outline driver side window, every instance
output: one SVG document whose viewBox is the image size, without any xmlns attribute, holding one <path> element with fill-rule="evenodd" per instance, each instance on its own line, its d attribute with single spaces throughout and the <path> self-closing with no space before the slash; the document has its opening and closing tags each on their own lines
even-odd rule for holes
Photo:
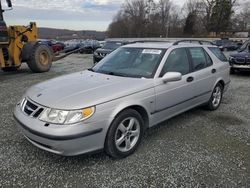
<svg viewBox="0 0 250 188">
<path fill-rule="evenodd" d="M 165 73 L 170 72 L 179 72 L 183 75 L 185 75 L 189 73 L 190 71 L 190 66 L 188 56 L 185 48 L 177 48 L 179 49 L 174 49 L 169 55 L 164 66 L 160 75 L 160 77 L 163 77 Z"/>
</svg>

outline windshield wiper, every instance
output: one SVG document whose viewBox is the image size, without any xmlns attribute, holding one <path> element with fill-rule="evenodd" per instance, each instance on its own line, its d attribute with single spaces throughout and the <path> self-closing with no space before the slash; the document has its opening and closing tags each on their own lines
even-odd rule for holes
<svg viewBox="0 0 250 188">
<path fill-rule="evenodd" d="M 127 76 L 126 75 L 113 72 L 108 72 L 105 74 L 116 76 L 125 77 L 129 77 Z"/>
<path fill-rule="evenodd" d="M 89 68 L 88 71 L 94 72 L 96 71 L 92 68 Z"/>
</svg>

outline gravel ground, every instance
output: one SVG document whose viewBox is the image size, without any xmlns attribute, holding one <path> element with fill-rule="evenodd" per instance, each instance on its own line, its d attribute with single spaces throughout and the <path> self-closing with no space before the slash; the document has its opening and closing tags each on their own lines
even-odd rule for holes
<svg viewBox="0 0 250 188">
<path fill-rule="evenodd" d="M 249 187 L 250 183 L 250 86 L 250 72 L 232 76 L 232 81 L 229 91 L 225 94 L 223 102 L 219 110 L 215 112 L 209 112 L 199 108 L 187 112 L 161 124 L 147 131 L 139 148 L 132 156 L 122 160 L 112 160 L 103 153 L 73 157 L 62 157 L 40 150 L 29 143 L 18 131 L 12 116 L 13 107 L 27 88 L 36 83 L 61 75 L 82 70 L 92 66 L 91 55 L 74 55 L 59 62 L 55 63 L 50 72 L 42 74 L 33 74 L 25 65 L 16 73 L 6 73 L 0 72 L 0 143 L 0 187 Z"/>
</svg>

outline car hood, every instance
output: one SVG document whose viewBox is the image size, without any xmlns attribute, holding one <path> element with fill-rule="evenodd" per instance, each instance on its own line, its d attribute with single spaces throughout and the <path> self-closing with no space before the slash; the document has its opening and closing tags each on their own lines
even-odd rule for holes
<svg viewBox="0 0 250 188">
<path fill-rule="evenodd" d="M 115 50 L 107 49 L 100 48 L 95 51 L 98 53 L 103 53 L 108 54 L 112 52 L 113 51 Z"/>
<path fill-rule="evenodd" d="M 154 83 L 153 79 L 144 79 L 121 77 L 108 75 L 86 71 L 85 71 L 60 77 L 50 80 L 43 82 L 32 87 L 26 92 L 26 96 L 35 102 L 41 105 L 52 108 L 63 109 L 67 110 L 78 109 L 93 106 L 126 96 L 144 90 L 148 89 L 153 87 Z"/>
<path fill-rule="evenodd" d="M 242 52 L 235 54 L 231 54 L 231 57 L 237 58 L 241 57 L 239 58 L 250 58 L 250 53 L 246 52 Z"/>
</svg>

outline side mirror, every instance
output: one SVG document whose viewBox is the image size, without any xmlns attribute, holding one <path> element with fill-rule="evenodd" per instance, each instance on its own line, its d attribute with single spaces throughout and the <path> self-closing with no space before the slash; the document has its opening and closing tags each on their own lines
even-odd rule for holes
<svg viewBox="0 0 250 188">
<path fill-rule="evenodd" d="M 12 4 L 11 0 L 6 0 L 7 4 L 8 7 L 11 8 L 12 8 Z"/>
<path fill-rule="evenodd" d="M 171 82 L 180 81 L 182 78 L 182 74 L 178 72 L 167 72 L 162 78 L 162 79 L 164 83 Z"/>
</svg>

